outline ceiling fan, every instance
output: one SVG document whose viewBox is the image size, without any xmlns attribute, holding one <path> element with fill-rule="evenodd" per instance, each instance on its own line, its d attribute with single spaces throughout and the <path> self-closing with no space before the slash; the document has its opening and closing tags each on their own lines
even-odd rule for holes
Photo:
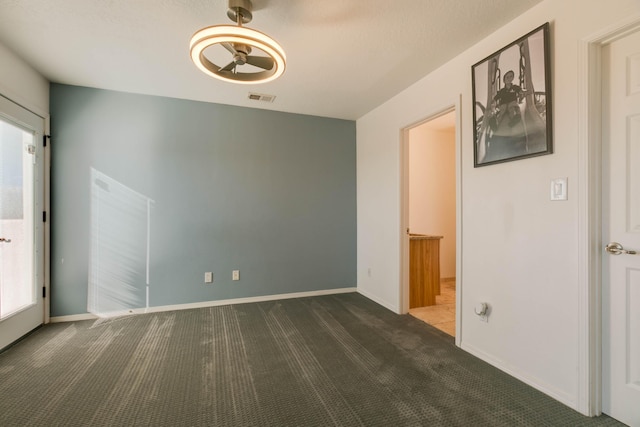
<svg viewBox="0 0 640 427">
<path fill-rule="evenodd" d="M 264 33 L 242 26 L 252 20 L 252 4 L 250 0 L 230 0 L 227 15 L 237 26 L 220 25 L 203 28 L 194 34 L 191 40 L 190 47 L 191 58 L 196 66 L 205 73 L 216 78 L 237 83 L 264 83 L 278 78 L 284 71 L 286 63 L 286 57 L 283 49 L 279 44 Z M 231 56 L 231 61 L 222 66 L 215 63 L 204 54 L 209 47 L 220 44 Z M 243 70 L 243 65 L 250 65 L 259 71 Z M 254 49 L 264 53 L 268 56 L 256 55 L 250 55 Z"/>
</svg>

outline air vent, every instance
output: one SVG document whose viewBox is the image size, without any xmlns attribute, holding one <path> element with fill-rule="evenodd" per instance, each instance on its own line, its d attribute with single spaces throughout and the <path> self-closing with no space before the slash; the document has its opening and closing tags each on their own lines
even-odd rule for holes
<svg viewBox="0 0 640 427">
<path fill-rule="evenodd" d="M 248 97 L 250 100 L 266 102 L 272 103 L 275 100 L 276 96 L 274 95 L 262 94 L 254 93 L 250 93 L 249 92 Z"/>
</svg>

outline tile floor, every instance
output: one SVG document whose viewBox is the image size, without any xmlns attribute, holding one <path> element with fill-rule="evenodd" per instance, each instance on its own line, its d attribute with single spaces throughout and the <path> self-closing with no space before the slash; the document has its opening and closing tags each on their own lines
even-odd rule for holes
<svg viewBox="0 0 640 427">
<path fill-rule="evenodd" d="M 441 290 L 441 294 L 436 297 L 436 304 L 431 306 L 412 308 L 408 312 L 415 317 L 431 325 L 452 336 L 455 336 L 455 314 L 456 306 L 455 281 L 451 280 L 441 282 L 440 286 Z"/>
</svg>

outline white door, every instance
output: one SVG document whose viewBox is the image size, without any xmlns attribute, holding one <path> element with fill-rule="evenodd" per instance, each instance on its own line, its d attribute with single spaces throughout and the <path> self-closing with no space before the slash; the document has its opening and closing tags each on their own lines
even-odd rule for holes
<svg viewBox="0 0 640 427">
<path fill-rule="evenodd" d="M 44 256 L 43 251 L 44 235 L 42 217 L 44 195 L 43 150 L 42 144 L 43 126 L 43 119 L 0 96 L 0 350 L 41 324 L 44 318 L 43 287 Z"/>
<path fill-rule="evenodd" d="M 640 31 L 613 42 L 603 48 L 603 99 L 604 103 L 603 134 L 603 244 L 608 244 L 608 249 L 604 252 L 602 309 L 603 321 L 602 337 L 603 347 L 603 412 L 631 426 L 640 426 Z"/>
</svg>

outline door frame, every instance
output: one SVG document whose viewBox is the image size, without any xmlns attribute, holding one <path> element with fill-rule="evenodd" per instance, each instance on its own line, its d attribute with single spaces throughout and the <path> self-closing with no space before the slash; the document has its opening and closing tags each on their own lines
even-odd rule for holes
<svg viewBox="0 0 640 427">
<path fill-rule="evenodd" d="M 630 33 L 640 30 L 640 15 L 628 18 L 603 29 L 596 33 L 579 41 L 578 52 L 578 213 L 578 244 L 579 282 L 585 286 L 579 286 L 579 379 L 577 410 L 587 415 L 594 416 L 602 414 L 602 314 L 601 310 L 602 290 L 602 249 L 604 244 L 602 240 L 602 161 L 601 156 L 603 141 L 601 134 L 602 126 L 602 50 L 604 46 Z"/>
<path fill-rule="evenodd" d="M 34 275 L 36 292 L 43 292 L 42 302 L 43 306 L 42 313 L 42 324 L 50 323 L 50 218 L 50 174 L 51 156 L 49 139 L 50 131 L 50 116 L 36 109 L 30 108 L 1 92 L 0 96 L 5 102 L 42 120 L 42 130 L 34 133 L 35 137 L 36 153 L 41 156 L 40 171 L 34 171 L 35 175 L 40 175 L 41 183 L 37 184 L 37 177 L 34 181 L 37 193 L 40 186 L 41 194 L 35 194 L 34 197 L 41 197 L 38 206 L 47 214 L 40 214 L 38 211 L 34 212 L 34 223 L 40 221 L 41 215 L 47 216 L 42 218 L 43 223 L 39 232 L 40 236 L 34 234 L 36 243 L 34 247 Z M 22 124 L 21 120 L 5 110 L 1 115 L 12 121 Z M 27 123 L 26 128 L 31 128 Z"/>
<path fill-rule="evenodd" d="M 462 156 L 461 95 L 458 95 L 454 102 L 436 110 L 422 119 L 408 124 L 400 129 L 400 228 L 399 232 L 400 246 L 400 282 L 399 291 L 400 313 L 405 315 L 409 310 L 409 237 L 406 231 L 409 226 L 409 131 L 414 128 L 450 112 L 455 112 L 455 136 L 456 214 L 456 327 L 455 344 L 460 348 L 462 339 L 462 292 L 463 286 L 462 265 Z"/>
</svg>

